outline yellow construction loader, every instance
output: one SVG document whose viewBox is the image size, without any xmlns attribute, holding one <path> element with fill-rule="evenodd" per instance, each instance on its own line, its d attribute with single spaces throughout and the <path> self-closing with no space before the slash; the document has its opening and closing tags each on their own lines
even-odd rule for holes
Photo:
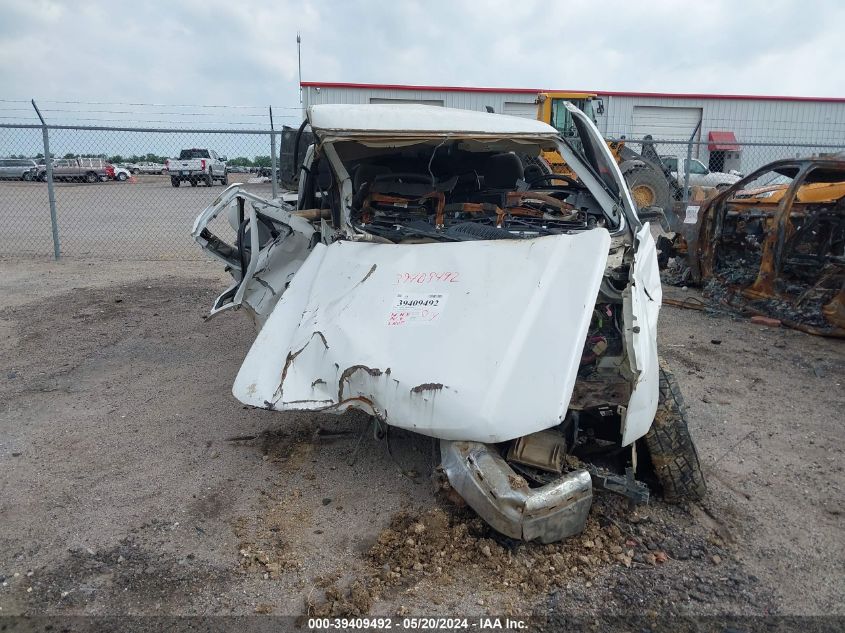
<svg viewBox="0 0 845 633">
<path fill-rule="evenodd" d="M 665 171 L 653 146 L 647 142 L 643 144 L 643 152 L 639 153 L 627 147 L 624 138 L 619 140 L 610 139 L 606 141 L 626 180 L 637 208 L 658 207 L 665 210 L 670 208 L 674 200 L 675 189 Z M 603 114 L 603 102 L 597 94 L 570 92 L 547 92 L 537 94 L 537 119 L 552 125 L 577 150 L 581 151 L 580 141 L 571 115 L 563 105 L 563 101 L 568 101 L 583 111 L 595 121 L 596 115 Z M 555 172 L 574 177 L 558 152 L 544 152 L 543 157 L 550 165 Z"/>
</svg>

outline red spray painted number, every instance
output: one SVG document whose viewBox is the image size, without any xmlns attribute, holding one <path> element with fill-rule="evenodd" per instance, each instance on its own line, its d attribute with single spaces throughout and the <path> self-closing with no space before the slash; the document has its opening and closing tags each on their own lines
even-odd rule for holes
<svg viewBox="0 0 845 633">
<path fill-rule="evenodd" d="M 396 326 L 405 324 L 410 313 L 408 312 L 390 312 L 388 324 L 390 326 Z"/>
<path fill-rule="evenodd" d="M 407 272 L 397 274 L 397 284 L 417 284 L 422 285 L 436 282 L 455 283 L 459 281 L 459 273 L 452 271 L 445 271 L 443 272 Z"/>
</svg>

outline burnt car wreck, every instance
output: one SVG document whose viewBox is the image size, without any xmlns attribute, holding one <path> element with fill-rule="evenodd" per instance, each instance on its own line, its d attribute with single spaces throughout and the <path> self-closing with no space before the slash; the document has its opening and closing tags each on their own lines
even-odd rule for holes
<svg viewBox="0 0 845 633">
<path fill-rule="evenodd" d="M 837 337 L 845 337 L 845 157 L 777 161 L 763 167 L 699 207 L 695 223 L 685 225 L 674 218 L 676 233 L 672 239 L 661 241 L 660 250 L 665 258 L 675 257 L 679 268 L 675 273 L 680 282 L 704 286 L 706 297 L 746 314 L 767 316 L 793 328 L 813 334 Z"/>
<path fill-rule="evenodd" d="M 514 538 L 552 542 L 583 530 L 595 486 L 616 491 L 638 502 L 648 498 L 648 490 L 637 478 L 649 469 L 669 500 L 694 499 L 704 494 L 704 483 L 675 380 L 658 362 L 656 328 L 662 295 L 655 246 L 648 224 L 641 223 L 617 164 L 591 120 L 568 103 L 584 151 L 577 151 L 543 122 L 492 114 L 413 105 L 312 106 L 307 113 L 313 140 L 305 153 L 295 203 L 262 199 L 234 184 L 197 218 L 192 234 L 204 250 L 224 264 L 235 282 L 215 300 L 211 314 L 243 308 L 261 328 L 235 380 L 232 393 L 246 405 L 279 411 L 298 410 L 341 413 L 351 408 L 365 410 L 384 428 L 399 427 L 440 441 L 441 468 L 449 483 L 494 529 Z M 577 177 L 554 174 L 540 157 L 544 151 L 558 151 Z M 229 244 L 210 230 L 216 217 L 227 218 L 236 238 Z"/>
</svg>

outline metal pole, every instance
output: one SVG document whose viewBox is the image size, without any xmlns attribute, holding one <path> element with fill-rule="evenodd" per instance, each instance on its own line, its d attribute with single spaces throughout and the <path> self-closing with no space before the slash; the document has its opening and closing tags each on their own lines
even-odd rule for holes
<svg viewBox="0 0 845 633">
<path fill-rule="evenodd" d="M 684 167 L 684 182 L 683 201 L 686 206 L 689 200 L 689 168 L 691 163 L 692 153 L 692 146 L 694 139 L 700 128 L 702 121 L 700 119 L 696 127 L 688 140 L 687 157 Z"/>
<path fill-rule="evenodd" d="M 49 147 L 49 138 L 47 125 L 33 98 L 31 102 L 42 124 L 42 130 L 46 171 L 46 175 L 51 221 L 54 257 L 57 261 L 60 257 L 60 247 L 57 218 L 54 188 L 53 175 L 52 160 Z"/>
<path fill-rule="evenodd" d="M 297 45 L 298 69 L 299 86 L 300 104 L 302 104 L 303 100 L 302 78 L 301 65 L 301 39 L 300 34 L 301 33 L 297 32 L 297 39 L 296 37 Z"/>
<path fill-rule="evenodd" d="M 277 163 L 276 148 L 276 142 L 273 121 L 272 107 L 270 106 L 269 111 L 270 115 L 271 139 L 271 173 L 272 193 L 273 199 L 278 197 Z"/>
</svg>

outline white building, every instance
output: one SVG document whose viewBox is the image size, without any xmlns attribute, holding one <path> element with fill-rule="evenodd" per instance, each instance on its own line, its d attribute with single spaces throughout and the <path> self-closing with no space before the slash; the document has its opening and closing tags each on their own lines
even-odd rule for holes
<svg viewBox="0 0 845 633">
<path fill-rule="evenodd" d="M 845 151 L 845 98 L 835 98 L 591 91 L 581 91 L 596 94 L 603 100 L 604 112 L 596 118 L 598 127 L 606 137 L 637 140 L 649 134 L 656 140 L 660 154 L 686 155 L 688 139 L 693 136 L 692 155 L 706 163 L 722 160 L 747 172 L 775 159 Z M 537 112 L 536 99 L 539 92 L 551 92 L 544 89 L 523 89 L 302 82 L 303 106 L 324 103 L 418 103 L 483 111 L 488 107 L 499 113 L 535 118 Z"/>
</svg>

